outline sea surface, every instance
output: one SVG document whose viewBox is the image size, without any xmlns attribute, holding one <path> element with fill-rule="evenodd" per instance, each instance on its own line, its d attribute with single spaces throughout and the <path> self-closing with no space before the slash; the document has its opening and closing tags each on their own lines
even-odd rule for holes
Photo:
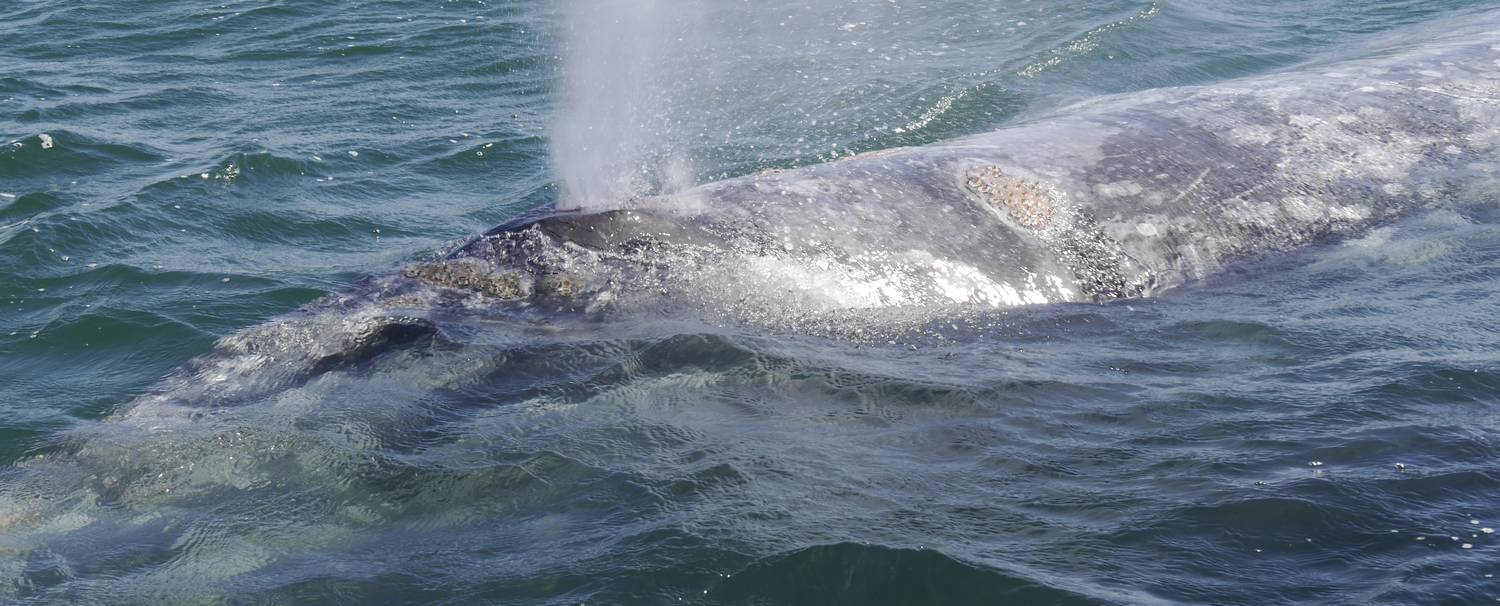
<svg viewBox="0 0 1500 606">
<path fill-rule="evenodd" d="M 211 3 L 155 0 L 6 0 L 0 17 L 0 603 L 35 604 L 1481 604 L 1500 600 L 1500 409 L 1500 210 L 1461 202 L 1293 253 L 1247 260 L 1210 279 L 1147 300 L 1028 307 L 969 316 L 962 338 L 936 342 L 861 342 L 672 319 L 567 331 L 568 339 L 489 340 L 337 373 L 267 401 L 208 413 L 201 430 L 158 435 L 109 420 L 215 341 L 538 208 L 650 196 L 718 179 L 982 132 L 1102 95 L 1265 74 L 1348 53 L 1402 28 L 1487 8 L 1484 1 L 1204 0 L 1049 2 L 1026 0 L 699 1 L 299 0 Z"/>
</svg>

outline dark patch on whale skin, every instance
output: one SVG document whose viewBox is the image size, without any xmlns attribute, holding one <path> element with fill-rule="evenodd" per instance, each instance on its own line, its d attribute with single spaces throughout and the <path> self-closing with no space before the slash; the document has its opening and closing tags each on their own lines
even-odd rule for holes
<svg viewBox="0 0 1500 606">
<path fill-rule="evenodd" d="M 591 213 L 566 212 L 533 215 L 501 226 L 472 239 L 433 263 L 421 264 L 415 276 L 408 268 L 403 274 L 443 288 L 488 295 L 503 300 L 519 300 L 557 310 L 579 310 L 582 299 L 627 282 L 641 284 L 656 282 L 649 274 L 667 270 L 666 258 L 686 250 L 722 250 L 747 244 L 728 229 L 704 221 L 657 211 L 621 209 Z M 611 269 L 602 284 L 586 281 L 570 269 L 569 251 L 581 251 L 594 263 Z"/>
<path fill-rule="evenodd" d="M 690 245 L 714 246 L 724 244 L 724 239 L 698 224 L 661 211 L 624 209 L 588 213 L 568 211 L 534 214 L 498 226 L 448 254 L 446 258 L 490 258 L 513 249 L 503 244 L 511 235 L 528 230 L 534 230 L 553 239 L 600 251 L 626 253 L 650 246 L 651 242 L 664 241 Z"/>
<path fill-rule="evenodd" d="M 438 323 L 431 319 L 412 315 L 380 314 L 334 323 L 324 322 L 329 314 L 314 314 L 310 310 L 336 308 L 347 303 L 329 300 L 318 303 L 276 323 L 258 326 L 220 340 L 211 351 L 188 362 L 174 373 L 163 386 L 150 394 L 164 401 L 201 408 L 234 406 L 259 400 L 270 394 L 301 386 L 328 372 L 356 368 L 372 363 L 379 357 L 400 349 L 440 344 L 443 339 Z M 235 360 L 259 362 L 243 364 L 226 364 Z"/>
<path fill-rule="evenodd" d="M 395 347 L 414 345 L 425 339 L 429 340 L 437 334 L 437 325 L 429 319 L 406 316 L 394 316 L 376 319 L 363 330 L 353 334 L 348 346 L 314 359 L 308 374 L 314 375 L 368 361 L 378 355 Z"/>
</svg>

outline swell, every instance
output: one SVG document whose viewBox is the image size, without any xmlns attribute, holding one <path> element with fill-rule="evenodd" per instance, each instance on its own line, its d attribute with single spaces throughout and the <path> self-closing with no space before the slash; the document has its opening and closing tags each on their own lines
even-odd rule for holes
<svg viewBox="0 0 1500 606">
<path fill-rule="evenodd" d="M 209 109 L 226 107 L 237 100 L 233 94 L 222 90 L 204 87 L 188 88 L 170 88 L 122 97 L 100 99 L 99 91 L 92 91 L 87 101 L 67 102 L 25 110 L 16 117 L 18 122 L 27 123 L 40 122 L 75 123 L 124 115 L 135 117 L 144 112 L 166 111 L 183 106 L 201 107 Z M 44 91 L 26 91 L 38 95 L 46 95 Z"/>
<path fill-rule="evenodd" d="M 716 583 L 707 593 L 711 604 L 755 604 L 770 603 L 791 605 L 892 604 L 986 604 L 1021 602 L 1066 605 L 1113 603 L 1045 586 L 1024 578 L 1013 577 L 996 570 L 969 565 L 934 550 L 840 543 L 811 547 L 760 560 Z"/>
<path fill-rule="evenodd" d="M 70 130 L 59 130 L 16 139 L 0 149 L 0 176 L 15 184 L 39 183 L 45 178 L 61 178 L 85 176 L 107 171 L 125 165 L 161 162 L 166 156 L 162 152 L 142 143 L 118 143 Z"/>
</svg>

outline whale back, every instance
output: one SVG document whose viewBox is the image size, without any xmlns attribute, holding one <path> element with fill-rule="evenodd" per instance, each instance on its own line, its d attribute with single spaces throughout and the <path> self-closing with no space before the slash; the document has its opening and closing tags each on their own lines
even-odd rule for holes
<svg viewBox="0 0 1500 606">
<path fill-rule="evenodd" d="M 800 169 L 756 174 L 712 183 L 669 197 L 637 200 L 631 208 L 530 218 L 480 236 L 440 261 L 513 277 L 517 286 L 498 297 L 551 308 L 600 313 L 659 310 L 797 330 L 810 318 L 839 311 L 901 308 L 925 317 L 958 310 L 1147 296 L 1210 275 L 1232 261 L 1348 236 L 1417 208 L 1494 198 L 1500 111 L 1500 35 L 1481 21 L 1434 35 L 1424 44 L 1364 51 L 1369 58 L 1327 63 L 1211 86 L 1164 89 L 1109 97 L 1030 118 L 1015 126 L 937 145 L 885 150 Z"/>
</svg>

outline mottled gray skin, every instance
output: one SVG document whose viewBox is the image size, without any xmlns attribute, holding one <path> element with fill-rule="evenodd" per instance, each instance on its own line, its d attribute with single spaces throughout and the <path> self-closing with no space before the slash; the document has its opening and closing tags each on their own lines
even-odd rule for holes
<svg viewBox="0 0 1500 606">
<path fill-rule="evenodd" d="M 178 401 L 231 403 L 278 389 L 405 344 L 462 339 L 466 323 L 502 319 L 521 327 L 653 313 L 816 334 L 841 333 L 828 318 L 862 314 L 923 322 L 976 309 L 1147 296 L 1204 276 L 1236 258 L 1295 248 L 1356 232 L 1412 210 L 1442 204 L 1493 202 L 1500 151 L 1500 30 L 1491 15 L 1457 27 L 1451 22 L 1365 52 L 1366 59 L 1305 66 L 1294 71 L 1212 86 L 1156 90 L 1100 99 L 990 133 L 932 146 L 888 150 L 795 170 L 730 179 L 616 210 L 561 213 L 518 220 L 475 238 L 437 260 L 369 279 L 272 323 L 229 337 L 163 387 L 162 396 Z"/>
</svg>

